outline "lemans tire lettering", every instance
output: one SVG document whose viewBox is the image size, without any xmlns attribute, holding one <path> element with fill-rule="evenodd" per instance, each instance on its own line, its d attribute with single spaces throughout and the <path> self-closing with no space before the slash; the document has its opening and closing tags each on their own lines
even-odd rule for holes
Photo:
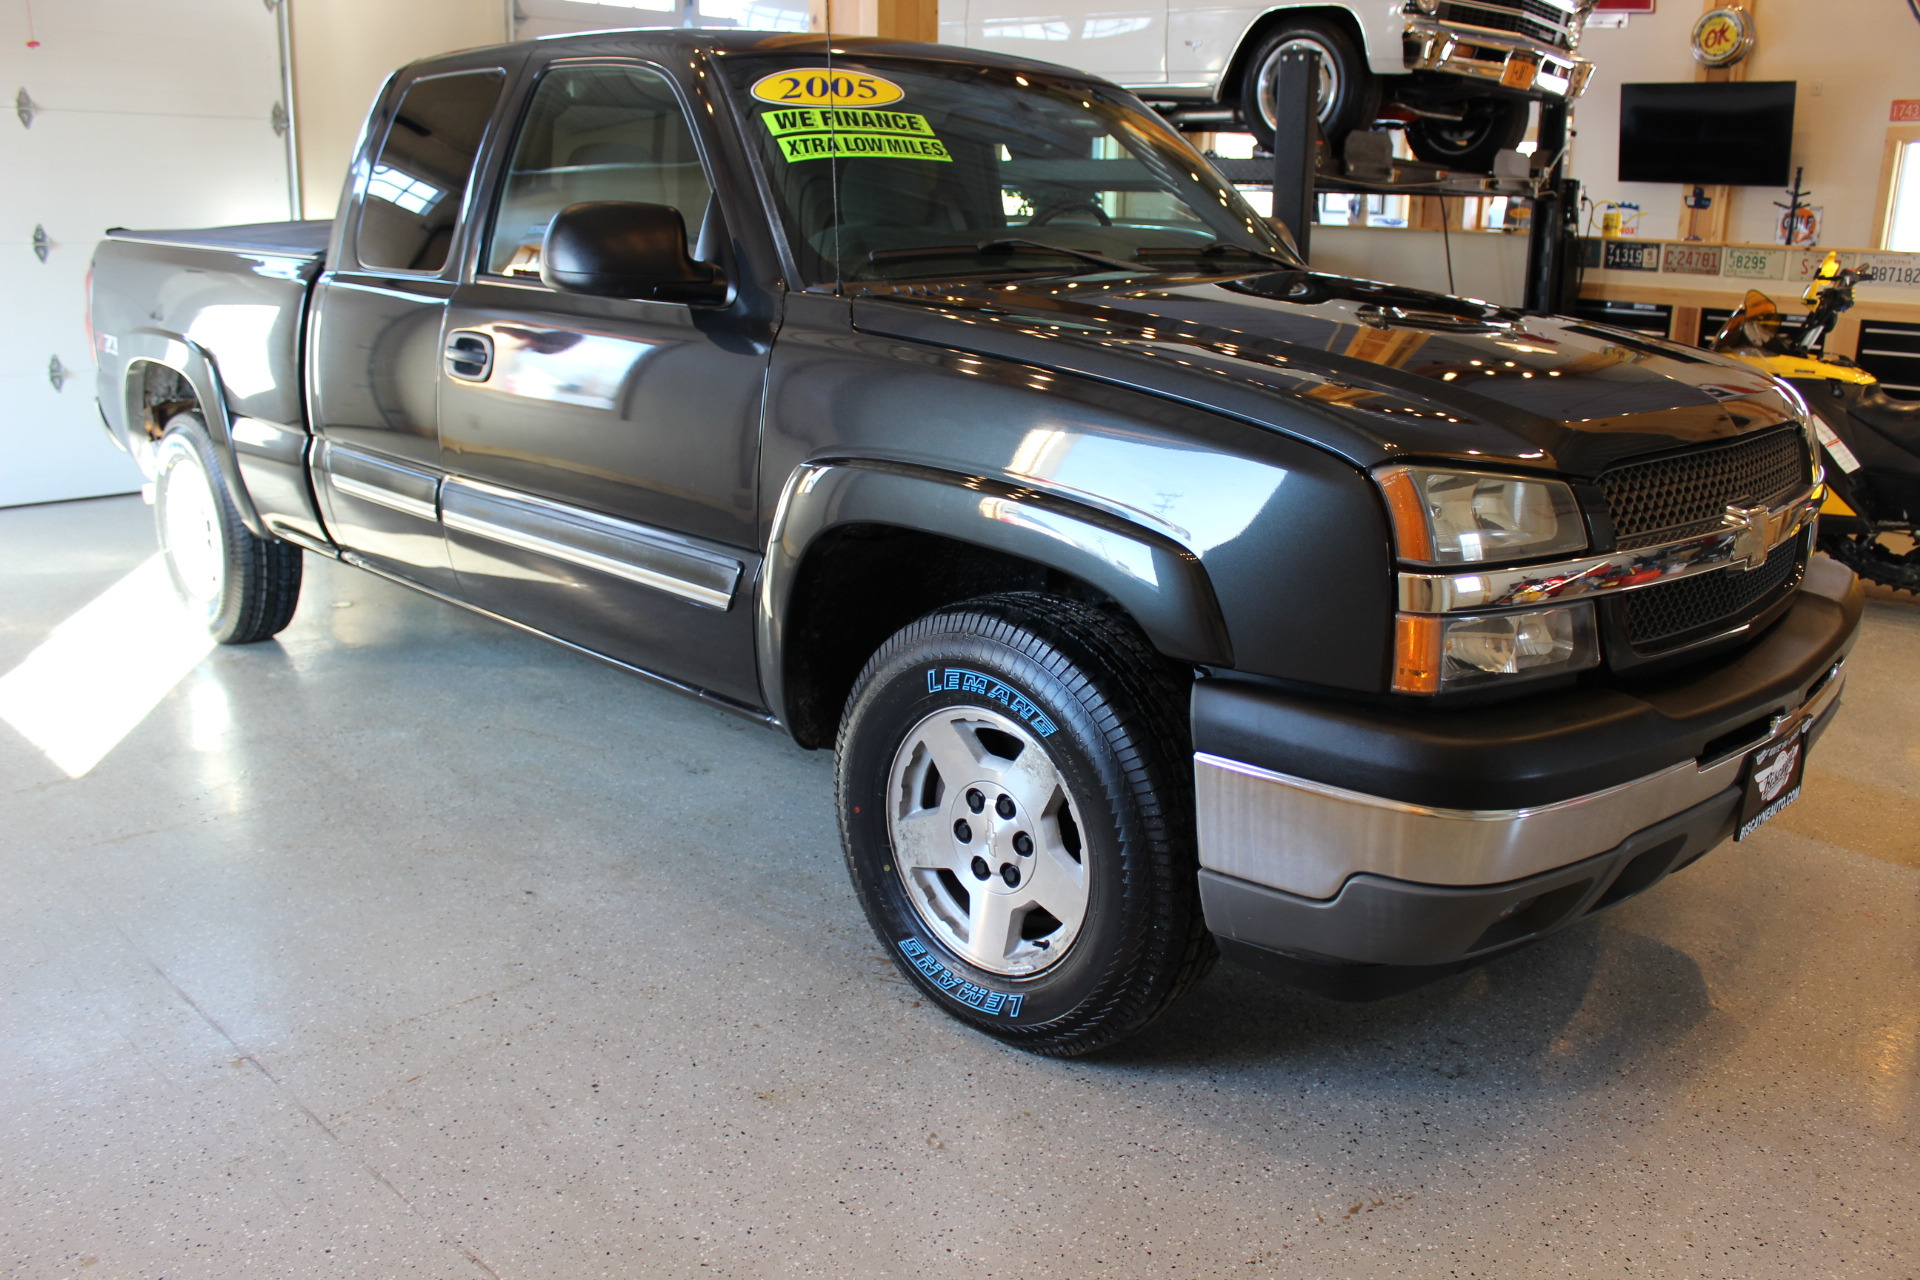
<svg viewBox="0 0 1920 1280">
<path fill-rule="evenodd" d="M 1024 995 L 1003 993 L 989 990 L 962 978 L 938 960 L 920 939 L 910 936 L 899 941 L 898 945 L 911 964 L 950 997 L 966 1006 L 987 1014 L 1002 1014 L 1009 1018 L 1018 1018 L 1024 999 Z"/>
<path fill-rule="evenodd" d="M 935 667 L 927 670 L 927 692 L 957 691 L 971 693 L 999 703 L 1024 721 L 1042 738 L 1051 737 L 1059 727 L 1031 699 L 994 677 L 968 669 Z"/>
</svg>

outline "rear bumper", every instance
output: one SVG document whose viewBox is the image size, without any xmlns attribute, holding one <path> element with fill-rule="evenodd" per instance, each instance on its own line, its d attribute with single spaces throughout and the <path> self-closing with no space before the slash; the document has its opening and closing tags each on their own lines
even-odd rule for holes
<svg viewBox="0 0 1920 1280">
<path fill-rule="evenodd" d="M 1195 693 L 1196 791 L 1202 892 L 1209 928 L 1222 939 L 1293 955 L 1379 965 L 1443 965 L 1514 946 L 1638 892 L 1726 839 L 1733 831 L 1747 756 L 1782 715 L 1805 719 L 1810 743 L 1837 710 L 1844 681 L 1843 661 L 1858 628 L 1862 595 L 1851 573 L 1818 559 L 1788 614 L 1751 648 L 1703 677 L 1668 679 L 1637 694 L 1553 694 L 1530 706 L 1425 715 L 1321 706 L 1269 691 L 1202 685 Z"/>
</svg>

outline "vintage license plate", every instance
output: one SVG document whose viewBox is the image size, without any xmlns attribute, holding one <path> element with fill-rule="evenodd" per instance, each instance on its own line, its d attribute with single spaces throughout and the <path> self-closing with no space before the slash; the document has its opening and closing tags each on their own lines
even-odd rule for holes
<svg viewBox="0 0 1920 1280">
<path fill-rule="evenodd" d="M 1781 733 L 1754 751 L 1749 760 L 1735 837 L 1736 841 L 1745 839 L 1767 821 L 1798 798 L 1802 789 L 1806 751 L 1805 730 L 1811 722 L 1797 717 Z"/>
<path fill-rule="evenodd" d="M 1538 65 L 1527 58 L 1515 56 L 1509 58 L 1503 69 L 1501 80 L 1503 86 L 1511 89 L 1526 90 L 1532 88 L 1538 73 Z"/>
</svg>

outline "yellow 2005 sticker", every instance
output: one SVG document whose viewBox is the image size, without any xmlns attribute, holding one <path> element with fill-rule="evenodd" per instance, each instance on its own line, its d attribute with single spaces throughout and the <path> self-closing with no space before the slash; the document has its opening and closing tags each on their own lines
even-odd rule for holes
<svg viewBox="0 0 1920 1280">
<path fill-rule="evenodd" d="M 804 68 L 766 75 L 753 84 L 750 92 L 754 98 L 778 105 L 800 107 L 879 107 L 900 101 L 905 95 L 900 87 L 887 79 L 870 74 L 826 68 Z"/>
<path fill-rule="evenodd" d="M 893 111 L 833 108 L 805 108 L 764 112 L 761 118 L 780 146 L 784 158 L 789 162 L 828 157 L 854 158 L 865 157 L 913 159 L 951 162 L 952 156 L 921 114 Z"/>
</svg>

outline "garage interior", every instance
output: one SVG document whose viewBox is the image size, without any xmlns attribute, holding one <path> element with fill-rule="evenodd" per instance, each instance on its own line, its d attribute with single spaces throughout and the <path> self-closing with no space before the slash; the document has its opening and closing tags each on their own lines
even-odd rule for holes
<svg viewBox="0 0 1920 1280">
<path fill-rule="evenodd" d="M 22 123 L 0 123 L 6 344 L 0 458 L 0 683 L 31 684 L 36 711 L 0 725 L 6 817 L 0 828 L 0 1269 L 22 1276 L 1805 1276 L 1914 1276 L 1920 1245 L 1920 596 L 1872 585 L 1839 716 L 1811 759 L 1798 803 L 1635 899 L 1483 966 L 1372 1004 L 1328 1001 L 1226 962 L 1141 1037 L 1083 1060 L 1032 1057 L 938 1015 L 882 951 L 848 887 L 833 803 L 833 755 L 346 565 L 311 555 L 293 624 L 269 643 L 215 647 L 172 611 L 139 469 L 100 432 L 82 301 L 91 246 L 106 226 L 197 226 L 331 215 L 366 105 L 394 66 L 439 51 L 573 30 L 700 20 L 687 7 L 479 0 L 377 6 L 358 0 L 191 0 L 163 22 L 136 0 L 70 0 L 12 12 L 0 56 Z M 1818 252 L 1777 244 L 1773 190 L 1720 188 L 1706 229 L 1678 186 L 1618 182 L 1613 167 L 1621 83 L 1694 80 L 1694 0 L 1657 0 L 1591 26 L 1580 49 L 1598 68 L 1577 109 L 1570 173 L 1585 186 L 1575 313 L 1696 347 L 1754 283 L 1790 309 L 1827 247 L 1920 263 L 1920 242 L 1894 241 L 1903 162 L 1920 169 L 1920 15 L 1903 4 L 1760 5 L 1750 77 L 1801 84 L 1794 152 L 1820 216 Z M 1519 304 L 1528 240 L 1518 200 L 1321 196 L 1314 267 Z M 1868 282 L 1827 349 L 1854 357 L 1894 394 L 1920 397 L 1920 273 Z M 733 6 L 759 24 L 926 38 L 966 29 L 950 6 Z M 1777 252 L 1782 275 L 1766 282 L 1700 272 L 1688 244 Z M 1251 154 L 1245 134 L 1195 138 L 1229 160 Z"/>
</svg>

